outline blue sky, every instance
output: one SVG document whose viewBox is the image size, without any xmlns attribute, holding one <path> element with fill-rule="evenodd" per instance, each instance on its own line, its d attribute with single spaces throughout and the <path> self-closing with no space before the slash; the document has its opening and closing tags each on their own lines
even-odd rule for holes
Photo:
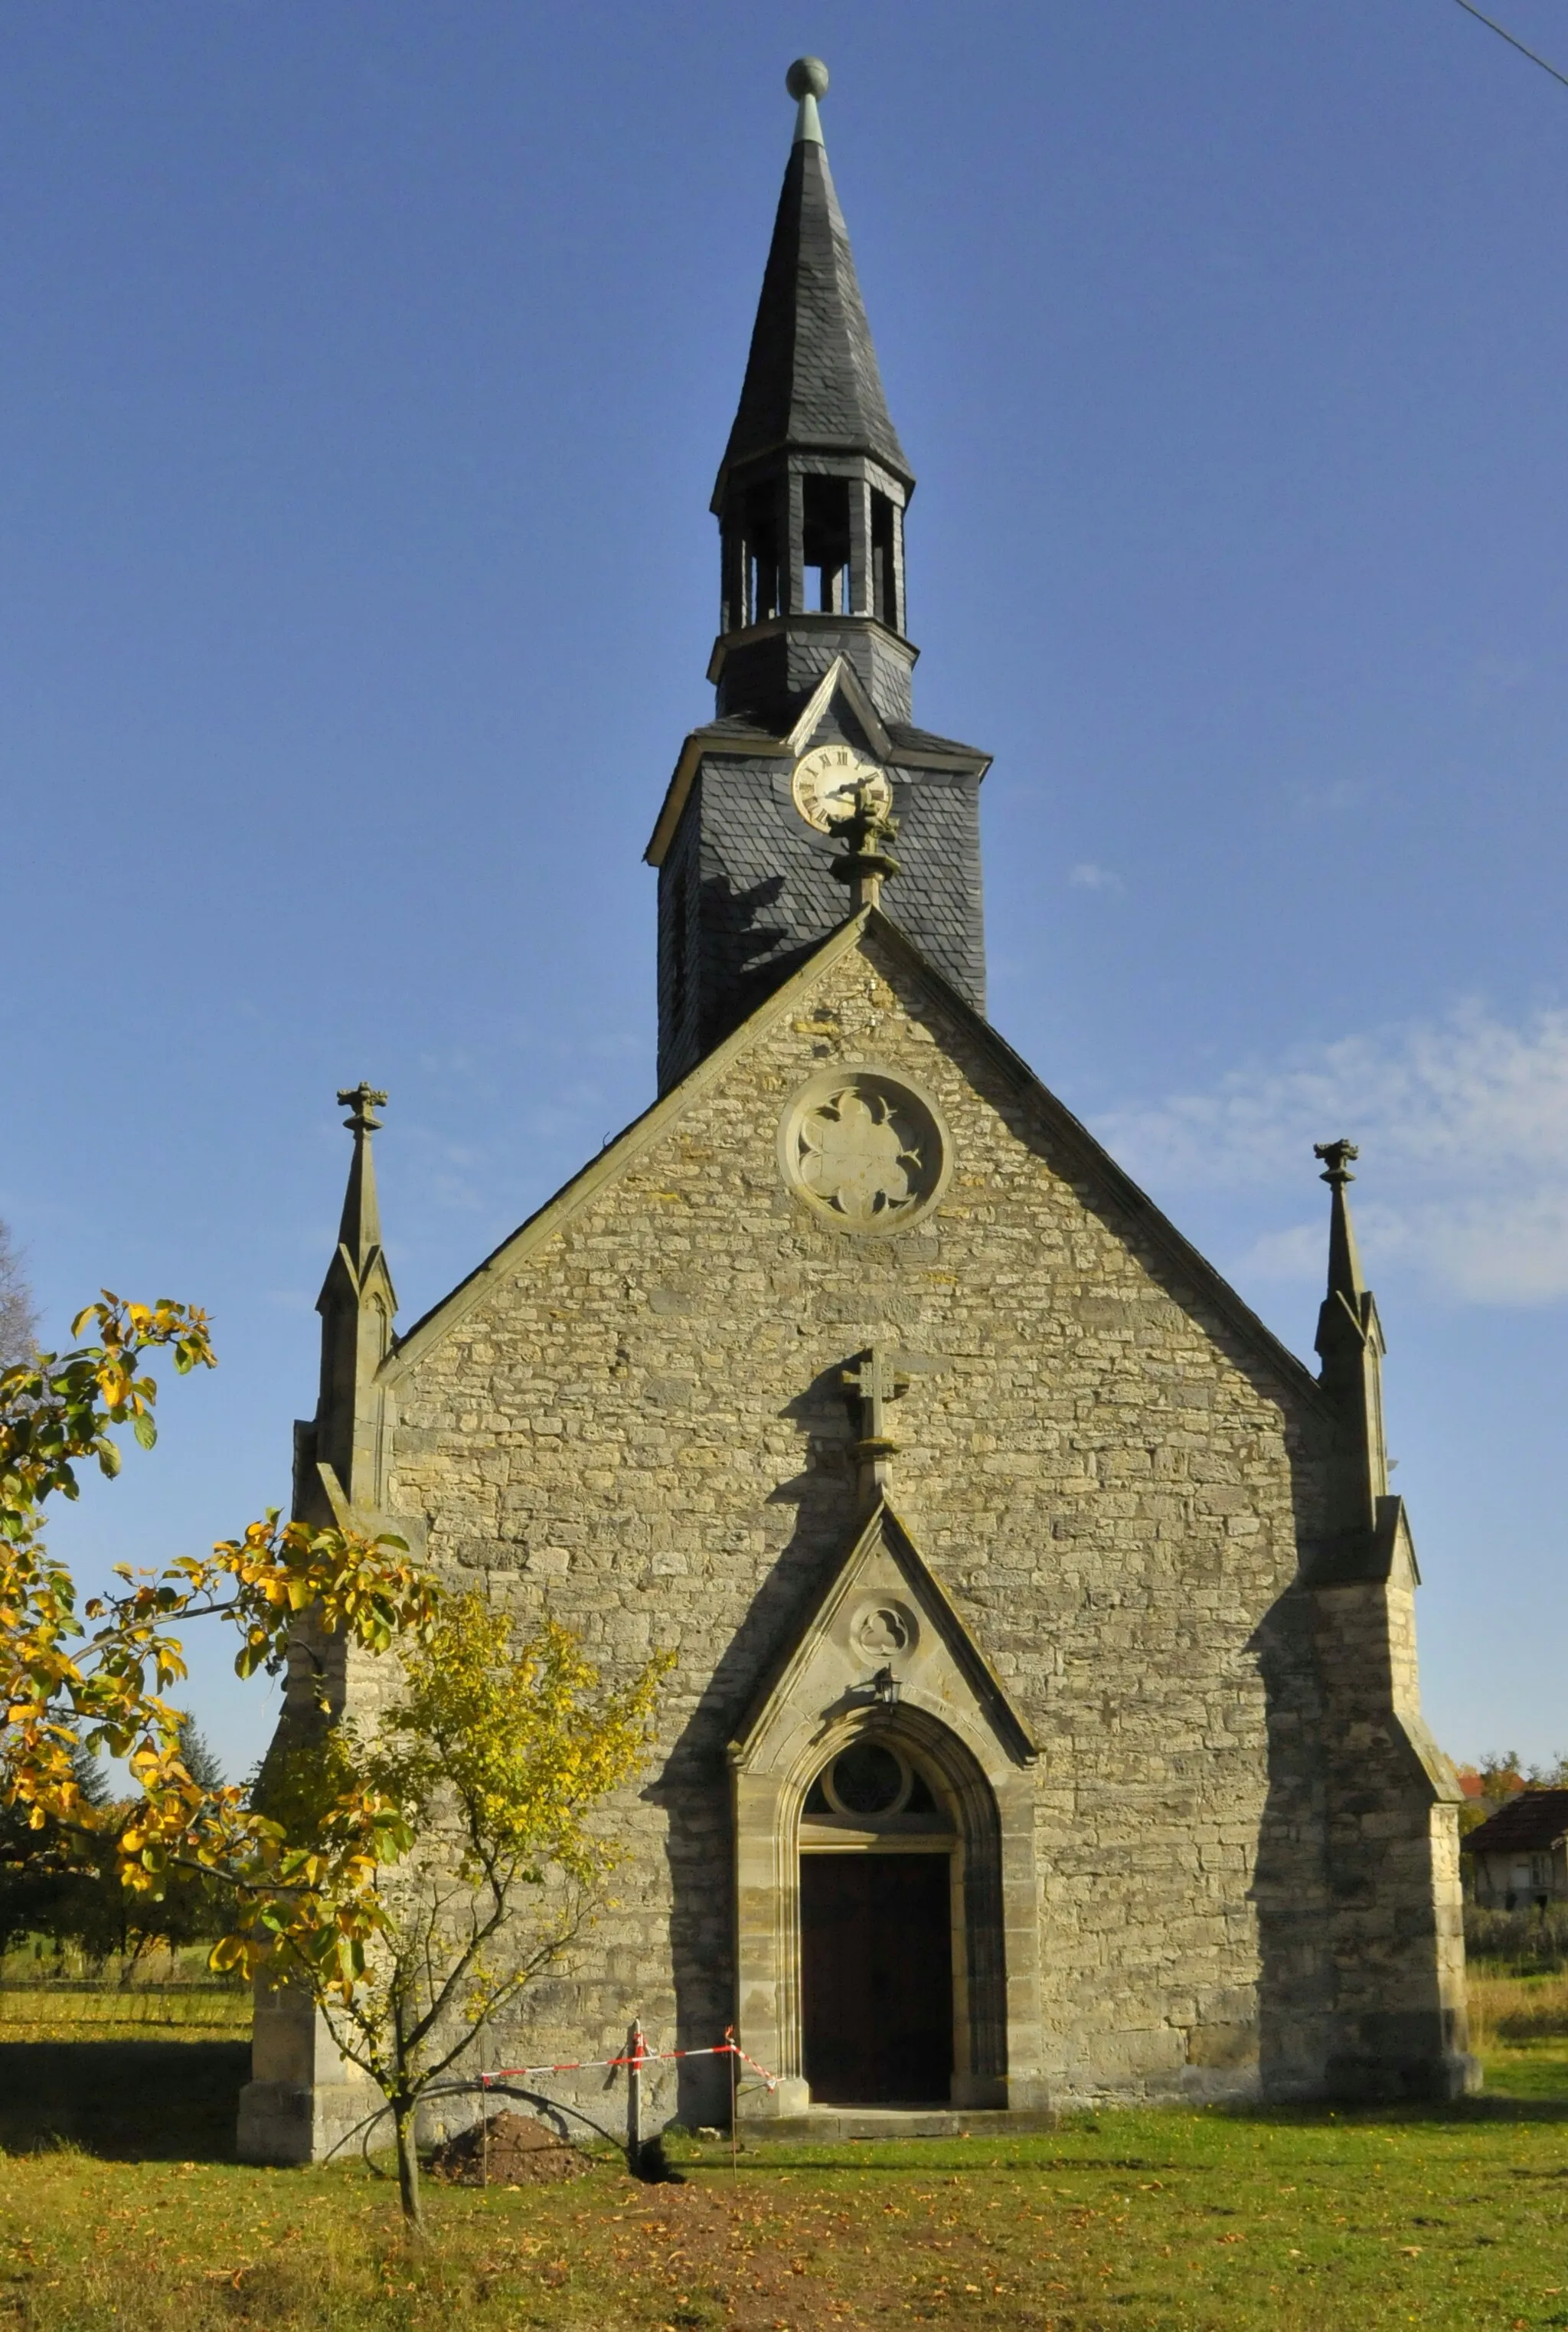
<svg viewBox="0 0 1568 2332">
<path fill-rule="evenodd" d="M 704 718 L 718 578 L 708 492 L 735 401 L 791 123 L 783 68 L 803 49 L 832 65 L 824 122 L 897 424 L 920 481 L 908 533 L 918 720 L 995 750 L 984 797 L 993 1018 L 1298 1351 L 1311 1347 L 1326 1219 L 1311 1141 L 1358 1137 L 1363 1240 L 1389 1335 L 1388 1414 L 1427 1581 L 1420 1608 L 1427 1713 L 1451 1751 L 1566 1749 L 1563 1452 L 1568 1389 L 1568 1008 L 1562 941 L 1568 720 L 1568 94 L 1447 0 L 1138 0 L 577 7 L 428 0 L 52 0 L 0 17 L 3 611 L 0 636 L 9 1104 L 0 1142 L 0 1209 L 25 1247 L 51 1340 L 100 1285 L 207 1304 L 223 1366 L 166 1395 L 162 1444 L 55 1532 L 84 1564 L 198 1547 L 287 1496 L 290 1419 L 314 1404 L 315 1315 L 348 1153 L 332 1094 L 365 1075 L 393 1095 L 379 1153 L 387 1242 L 407 1324 L 651 1097 L 653 878 L 640 855 L 683 731 Z M 263 1744 L 270 1703 L 204 1660 L 194 1702 L 236 1769 Z M 1568 64 L 1565 0 L 1508 0 L 1519 35 Z"/>
</svg>

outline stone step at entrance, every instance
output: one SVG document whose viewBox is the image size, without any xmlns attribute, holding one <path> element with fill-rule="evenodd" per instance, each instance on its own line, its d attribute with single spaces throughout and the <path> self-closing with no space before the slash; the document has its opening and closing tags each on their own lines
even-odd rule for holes
<svg viewBox="0 0 1568 2332">
<path fill-rule="evenodd" d="M 829 2106 L 810 2108 L 804 2115 L 742 2120 L 740 2127 L 746 2144 L 828 2144 L 860 2140 L 889 2140 L 919 2138 L 1002 2137 L 1048 2133 L 1060 2127 L 1060 2116 L 1052 2110 L 956 2109 L 938 2104 L 927 2107 L 860 2107 Z"/>
</svg>

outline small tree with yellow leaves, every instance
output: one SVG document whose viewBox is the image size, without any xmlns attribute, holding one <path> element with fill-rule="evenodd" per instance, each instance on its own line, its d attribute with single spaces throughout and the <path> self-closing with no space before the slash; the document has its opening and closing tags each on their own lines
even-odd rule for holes
<svg viewBox="0 0 1568 2332">
<path fill-rule="evenodd" d="M 359 1971 L 339 1977 L 286 1926 L 268 1963 L 275 1979 L 303 1985 L 325 2016 L 340 2052 L 380 2089 L 395 2134 L 401 2201 L 409 2223 L 422 2224 L 415 2123 L 422 2098 L 451 2074 L 480 2031 L 515 2008 L 527 1983 L 560 1954 L 591 1916 L 622 1850 L 594 1819 L 605 1798 L 633 1775 L 644 1758 L 659 1679 L 670 1663 L 660 1655 L 622 1687 L 606 1688 L 571 1631 L 548 1620 L 518 1643 L 508 1617 L 473 1596 L 445 1602 L 427 1635 L 402 1649 L 407 1689 L 370 1736 L 345 1723 L 275 1757 L 261 1796 L 288 1834 L 307 1835 L 329 1824 L 337 1805 L 367 1797 L 395 1809 L 414 1848 L 376 1872 L 377 1925 Z"/>
<path fill-rule="evenodd" d="M 279 1672 L 299 1620 L 375 1654 L 430 1630 L 439 1592 L 398 1540 L 280 1523 L 274 1512 L 201 1558 L 179 1558 L 157 1572 L 115 1567 L 116 1588 L 82 1602 L 70 1568 L 49 1555 L 40 1532 L 48 1500 L 79 1496 L 78 1467 L 90 1462 L 112 1478 L 120 1469 L 118 1426 L 151 1448 L 157 1384 L 144 1368 L 149 1352 L 168 1350 L 179 1373 L 214 1364 L 204 1314 L 163 1299 L 149 1307 L 106 1295 L 73 1323 L 73 1335 L 95 1322 L 100 1340 L 62 1355 L 41 1353 L 0 1373 L 0 1685 L 6 1712 L 0 1746 L 0 1801 L 19 1811 L 33 1831 L 80 1844 L 81 1867 L 155 1901 L 176 1871 L 213 1876 L 235 1891 L 236 1931 L 223 1945 L 226 1963 L 252 1971 L 285 1943 L 342 1979 L 355 1974 L 381 1916 L 375 1876 L 413 1843 L 398 1804 L 363 1781 L 337 1795 L 329 1818 L 309 1839 L 291 1839 L 232 1786 L 209 1786 L 190 1772 L 181 1747 L 182 1714 L 165 1696 L 187 1674 L 179 1628 L 209 1618 L 238 1629 L 237 1673 Z M 128 1762 L 134 1795 L 111 1806 L 95 1805 L 81 1777 L 100 1748 Z"/>
<path fill-rule="evenodd" d="M 117 1588 L 82 1602 L 70 1568 L 49 1555 L 40 1532 L 48 1500 L 79 1496 L 78 1467 L 119 1473 L 119 1427 L 151 1448 L 157 1388 L 145 1356 L 166 1349 L 181 1374 L 214 1364 L 204 1314 L 170 1302 L 134 1305 L 108 1294 L 72 1324 L 96 1324 L 100 1341 L 0 1371 L 0 1800 L 89 1873 L 157 1902 L 177 1873 L 211 1876 L 233 1894 L 233 1923 L 211 1954 L 214 1966 L 302 1987 L 326 2011 L 346 2054 L 380 2087 L 394 2118 L 404 2212 L 419 2222 L 414 2108 L 480 2026 L 503 2011 L 581 1926 L 616 1855 L 592 1826 L 593 1811 L 640 1763 L 662 1660 L 620 1691 L 604 1691 L 571 1634 L 548 1622 L 516 1649 L 506 1620 L 471 1600 L 451 1604 L 396 1537 L 316 1529 L 269 1515 L 201 1558 L 179 1558 L 156 1573 L 116 1567 Z M 372 1740 L 326 1720 L 274 1762 L 261 1802 L 192 1773 L 181 1743 L 182 1714 L 165 1696 L 187 1674 L 179 1629 L 212 1618 L 238 1630 L 237 1674 L 280 1673 L 298 1628 L 404 1662 L 405 1692 Z M 105 1806 L 82 1782 L 99 1749 L 127 1761 L 132 1798 Z"/>
</svg>

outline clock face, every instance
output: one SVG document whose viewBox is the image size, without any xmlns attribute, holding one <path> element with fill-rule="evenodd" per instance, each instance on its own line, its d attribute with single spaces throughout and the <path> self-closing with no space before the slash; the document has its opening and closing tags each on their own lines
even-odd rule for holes
<svg viewBox="0 0 1568 2332">
<path fill-rule="evenodd" d="M 863 760 L 848 744 L 832 743 L 814 749 L 796 763 L 793 778 L 793 798 L 801 817 L 818 832 L 829 833 L 833 820 L 845 817 L 853 808 L 854 788 L 862 779 L 870 781 L 873 806 L 884 817 L 892 809 L 892 788 L 886 772 L 874 763 Z"/>
</svg>

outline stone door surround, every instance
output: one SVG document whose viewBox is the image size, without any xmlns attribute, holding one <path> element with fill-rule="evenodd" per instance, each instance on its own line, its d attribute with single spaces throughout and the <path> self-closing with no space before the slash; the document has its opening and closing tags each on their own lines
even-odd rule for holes
<svg viewBox="0 0 1568 2332">
<path fill-rule="evenodd" d="M 954 1906 L 955 2060 L 951 2101 L 963 2107 L 1035 2106 L 1040 2087 L 1039 1914 L 1034 1849 L 1033 1744 L 995 1677 L 896 1516 L 879 1504 L 825 1593 L 785 1650 L 730 1750 L 736 1853 L 737 2031 L 746 2050 L 781 2077 L 777 2090 L 745 2096 L 742 2111 L 772 2116 L 799 2114 L 811 2102 L 802 2064 L 799 1876 L 801 1850 L 826 1850 L 823 1822 L 803 1812 L 812 1785 L 855 1743 L 880 1743 L 925 1776 L 943 1820 L 929 1846 L 952 1854 Z M 864 1843 L 886 1849 L 879 1825 L 867 1824 Z"/>
</svg>

